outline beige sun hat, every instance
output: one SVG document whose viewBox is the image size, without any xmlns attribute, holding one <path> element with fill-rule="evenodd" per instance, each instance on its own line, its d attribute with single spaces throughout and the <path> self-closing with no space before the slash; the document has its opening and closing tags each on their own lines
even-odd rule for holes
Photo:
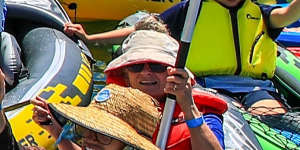
<svg viewBox="0 0 300 150">
<path fill-rule="evenodd" d="M 164 64 L 170 66 L 174 66 L 175 64 L 177 53 L 179 48 L 179 44 L 177 41 L 167 34 L 154 31 L 150 30 L 138 30 L 129 35 L 124 41 L 121 47 L 122 51 L 122 55 L 111 61 L 103 72 L 107 75 L 107 83 L 116 83 L 124 86 L 124 81 L 123 75 L 121 69 L 122 68 L 129 65 L 141 63 L 154 62 Z"/>
<path fill-rule="evenodd" d="M 111 61 L 105 70 L 105 72 L 111 70 L 128 65 L 136 63 L 145 62 L 156 62 L 172 66 L 176 65 L 175 64 L 176 58 L 179 47 L 179 45 L 177 41 L 167 34 L 154 31 L 150 30 L 140 30 L 134 32 L 127 37 L 124 41 L 122 45 L 122 55 Z"/>
<path fill-rule="evenodd" d="M 123 67 L 134 64 L 145 63 L 151 62 L 163 64 L 170 66 L 175 66 L 176 59 L 179 48 L 179 43 L 173 38 L 167 34 L 158 32 L 151 30 L 138 30 L 129 35 L 124 41 L 122 45 L 122 55 L 121 55 L 109 63 L 104 72 L 106 75 L 106 84 L 114 83 L 122 86 L 126 86 L 124 79 L 124 73 L 122 70 Z M 189 75 L 192 80 L 192 84 L 197 83 L 194 79 L 194 75 L 192 73 L 189 69 L 185 68 Z"/>
<path fill-rule="evenodd" d="M 86 107 L 82 107 L 65 104 L 49 104 L 51 110 L 56 112 L 63 117 L 79 125 L 99 133 L 112 137 L 138 149 L 153 150 L 159 149 L 142 135 L 145 135 L 151 138 L 159 122 L 160 116 L 158 109 L 159 106 L 157 101 L 150 96 L 136 89 L 123 87 L 111 84 L 101 90 L 94 98 L 90 105 Z"/>
</svg>

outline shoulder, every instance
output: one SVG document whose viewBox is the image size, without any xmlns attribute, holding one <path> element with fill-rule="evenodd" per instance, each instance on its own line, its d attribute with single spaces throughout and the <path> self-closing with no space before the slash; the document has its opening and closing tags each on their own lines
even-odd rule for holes
<svg viewBox="0 0 300 150">
<path fill-rule="evenodd" d="M 228 107 L 226 101 L 216 94 L 212 92 L 206 91 L 203 89 L 197 88 L 193 88 L 192 94 L 196 105 L 197 105 L 198 109 L 205 114 L 206 113 L 212 113 L 216 114 L 221 115 L 227 111 Z"/>
<path fill-rule="evenodd" d="M 189 1 L 183 1 L 179 3 L 168 9 L 162 13 L 160 14 L 160 18 L 167 24 L 173 23 L 170 21 L 175 20 L 183 20 L 184 22 L 188 6 Z"/>
<path fill-rule="evenodd" d="M 169 30 L 171 33 L 172 37 L 173 37 L 178 40 L 180 40 L 180 36 L 184 25 L 186 15 L 189 2 L 190 1 L 183 1 L 179 3 L 163 12 L 159 17 L 163 20 L 166 25 L 167 23 L 167 26 Z"/>
<path fill-rule="evenodd" d="M 257 4 L 260 8 L 261 11 L 264 16 L 266 14 L 270 15 L 271 11 L 277 8 L 280 8 L 280 6 L 274 6 L 262 4 Z"/>
<path fill-rule="evenodd" d="M 166 17 L 172 14 L 181 12 L 182 11 L 187 10 L 189 2 L 190 1 L 183 1 L 166 10 L 161 14 L 160 15 L 160 16 L 163 20 L 167 18 Z"/>
<path fill-rule="evenodd" d="M 275 6 L 260 4 L 258 4 L 260 8 L 261 12 L 265 22 L 266 22 L 266 24 L 269 36 L 274 40 L 276 39 L 282 30 L 282 28 L 272 28 L 270 20 L 270 17 L 271 13 L 274 9 L 281 8 L 280 6 Z"/>
</svg>

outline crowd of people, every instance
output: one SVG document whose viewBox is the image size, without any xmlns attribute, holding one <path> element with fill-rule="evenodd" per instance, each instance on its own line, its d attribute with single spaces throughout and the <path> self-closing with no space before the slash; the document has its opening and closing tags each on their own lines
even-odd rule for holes
<svg viewBox="0 0 300 150">
<path fill-rule="evenodd" d="M 134 26 L 98 34 L 88 35 L 80 24 L 66 23 L 64 30 L 69 36 L 75 34 L 85 42 L 95 42 L 104 44 L 120 44 L 120 54 L 108 64 L 105 70 L 107 86 L 100 91 L 93 99 L 90 105 L 86 107 L 73 106 L 64 104 L 50 104 L 41 97 L 32 98 L 31 102 L 34 106 L 32 119 L 49 133 L 55 139 L 59 149 L 64 150 L 91 149 L 120 150 L 126 147 L 140 149 L 159 149 L 153 144 L 156 140 L 160 121 L 167 95 L 171 94 L 176 96 L 176 105 L 167 142 L 166 149 L 173 150 L 181 149 L 214 150 L 225 149 L 222 113 L 223 115 L 227 109 L 227 104 L 223 99 L 207 92 L 203 92 L 200 88 L 208 88 L 216 90 L 220 94 L 225 95 L 240 103 L 247 111 L 257 115 L 279 115 L 286 114 L 289 108 L 285 99 L 280 96 L 271 80 L 274 74 L 277 54 L 277 45 L 274 41 L 284 27 L 300 18 L 300 0 L 293 0 L 288 7 L 283 8 L 254 3 L 250 0 L 209 0 L 202 1 L 189 51 L 185 69 L 175 68 L 175 63 L 180 44 L 180 38 L 185 22 L 189 1 L 182 1 L 159 15 L 150 15 L 142 19 Z M 2 109 L 0 117 L 1 144 L 5 144 L 8 149 L 44 149 L 39 147 L 25 147 L 19 146 L 12 134 L 10 126 Z M 5 75 L 0 71 L 0 103 L 5 95 Z M 3 31 L 6 11 L 4 1 L 2 1 L 1 22 L 1 31 Z M 53 114 L 53 111 L 69 121 L 66 125 L 62 126 Z"/>
</svg>

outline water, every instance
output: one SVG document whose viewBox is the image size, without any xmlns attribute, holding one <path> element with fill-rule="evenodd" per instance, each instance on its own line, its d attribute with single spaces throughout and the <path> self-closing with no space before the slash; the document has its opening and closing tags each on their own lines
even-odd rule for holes
<svg viewBox="0 0 300 150">
<path fill-rule="evenodd" d="M 106 77 L 105 76 L 103 72 L 106 67 L 107 63 L 112 60 L 111 54 L 112 56 L 112 50 L 111 52 L 112 45 L 104 45 L 106 46 L 100 45 L 95 45 L 89 44 L 88 47 L 90 49 L 93 56 L 96 61 L 94 65 L 94 73 L 93 71 L 94 77 L 93 79 L 94 81 L 93 96 L 105 86 Z M 79 23 L 82 24 L 88 34 L 91 34 L 100 33 L 112 30 L 117 26 L 118 22 L 119 21 L 96 21 L 94 22 L 83 22 Z"/>
</svg>

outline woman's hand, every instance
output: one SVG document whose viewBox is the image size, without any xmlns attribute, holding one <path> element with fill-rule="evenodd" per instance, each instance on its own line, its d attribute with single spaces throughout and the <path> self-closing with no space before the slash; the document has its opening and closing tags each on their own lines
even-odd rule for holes
<svg viewBox="0 0 300 150">
<path fill-rule="evenodd" d="M 168 76 L 166 80 L 167 81 L 165 89 L 166 94 L 167 93 L 172 94 L 176 96 L 176 100 L 178 104 L 179 104 L 183 111 L 190 109 L 191 105 L 193 105 L 194 104 L 192 96 L 192 89 L 191 80 L 187 71 L 183 69 L 178 68 L 168 67 L 167 70 Z"/>
<path fill-rule="evenodd" d="M 67 35 L 72 36 L 74 36 L 74 34 L 77 36 L 86 43 L 87 43 L 88 39 L 88 36 L 84 29 L 83 29 L 82 25 L 79 24 L 67 23 L 64 26 L 64 31 Z"/>
<path fill-rule="evenodd" d="M 32 118 L 34 121 L 34 122 L 38 124 L 43 128 L 48 131 L 51 135 L 55 137 L 55 138 L 59 136 L 59 134 L 61 131 L 61 127 L 57 121 L 55 120 L 50 111 L 48 107 L 48 103 L 42 98 L 41 97 L 37 97 L 33 99 L 31 99 L 31 102 L 34 106 L 33 110 L 33 114 Z"/>
</svg>

